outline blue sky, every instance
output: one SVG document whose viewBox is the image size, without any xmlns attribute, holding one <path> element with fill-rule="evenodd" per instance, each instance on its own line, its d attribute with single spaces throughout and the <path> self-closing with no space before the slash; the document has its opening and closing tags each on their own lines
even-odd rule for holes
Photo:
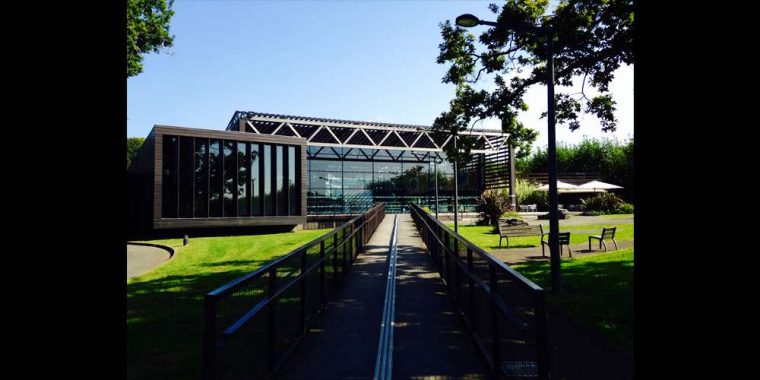
<svg viewBox="0 0 760 380">
<path fill-rule="evenodd" d="M 487 9 L 488 1 L 191 1 L 175 0 L 173 8 L 176 12 L 171 22 L 171 33 L 175 35 L 174 46 L 161 53 L 144 55 L 144 73 L 128 79 L 127 110 L 127 136 L 145 137 L 154 124 L 223 130 L 235 110 L 240 110 L 342 119 L 429 125 L 447 106 L 454 93 L 454 86 L 440 82 L 447 67 L 435 62 L 441 40 L 438 24 L 464 13 L 472 13 L 484 19 L 496 18 Z M 594 116 L 584 115 L 581 130 L 570 133 L 565 126 L 557 126 L 558 142 L 576 143 L 586 136 L 625 139 L 633 136 L 633 68 L 620 68 L 611 87 L 618 103 L 618 132 L 604 134 Z M 526 93 L 530 110 L 519 117 L 522 122 L 541 132 L 535 146 L 546 146 L 546 120 L 537 116 L 546 110 L 546 87 L 536 86 Z M 480 123 L 478 127 L 498 127 L 497 119 Z M 481 27 L 473 30 L 477 35 L 486 29 Z"/>
</svg>

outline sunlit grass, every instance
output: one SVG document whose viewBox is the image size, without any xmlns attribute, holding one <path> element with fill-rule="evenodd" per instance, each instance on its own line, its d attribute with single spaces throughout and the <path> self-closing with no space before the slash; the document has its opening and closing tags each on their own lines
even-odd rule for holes
<svg viewBox="0 0 760 380">
<path fill-rule="evenodd" d="M 633 283 L 634 249 L 628 248 L 616 251 L 604 252 L 573 259 L 563 259 L 561 264 L 562 286 L 562 293 L 558 295 L 548 293 L 548 301 L 558 306 L 577 322 L 595 329 L 606 336 L 615 344 L 630 351 L 633 346 Z M 545 289 L 549 289 L 549 261 L 522 263 L 512 267 Z"/>
<path fill-rule="evenodd" d="M 485 226 L 459 225 L 459 234 L 471 242 L 486 250 L 495 249 L 499 249 L 499 234 L 493 230 L 492 226 Z M 578 225 L 560 226 L 560 232 L 570 232 L 570 236 L 571 244 L 588 244 L 588 237 L 592 235 L 596 236 L 601 235 L 602 227 L 612 227 L 612 225 L 596 224 L 590 224 L 588 225 Z M 526 247 L 540 247 L 541 236 L 528 236 L 524 237 L 509 237 L 509 246 L 517 248 Z M 634 228 L 633 224 L 616 224 L 617 227 L 615 241 L 628 241 L 633 240 L 633 236 Z M 506 247 L 506 239 L 502 239 L 502 248 Z M 549 232 L 550 228 L 544 226 L 544 232 Z M 453 223 L 447 225 L 453 229 Z M 547 242 L 549 237 L 544 237 Z M 599 241 L 594 241 L 595 245 Z"/>
<path fill-rule="evenodd" d="M 175 249 L 175 257 L 150 272 L 129 280 L 127 286 L 127 373 L 129 379 L 189 379 L 200 378 L 201 342 L 203 319 L 203 298 L 206 293 L 285 254 L 326 233 L 329 229 L 262 235 L 191 238 L 188 246 L 182 246 L 182 239 L 154 240 L 150 242 L 171 246 Z"/>
</svg>

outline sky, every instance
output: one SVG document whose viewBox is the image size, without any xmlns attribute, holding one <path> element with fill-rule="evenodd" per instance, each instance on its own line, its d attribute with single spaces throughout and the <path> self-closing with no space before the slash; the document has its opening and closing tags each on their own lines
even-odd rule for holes
<svg viewBox="0 0 760 380">
<path fill-rule="evenodd" d="M 218 130 L 223 130 L 236 110 L 338 119 L 428 125 L 446 109 L 454 94 L 454 85 L 441 83 L 448 65 L 436 64 L 441 38 L 438 24 L 468 12 L 488 21 L 496 18 L 487 8 L 489 1 L 207 1 L 175 0 L 170 32 L 175 36 L 173 47 L 144 56 L 144 72 L 127 80 L 127 136 L 144 138 L 155 124 Z M 622 142 L 633 137 L 633 66 L 619 68 L 610 87 L 617 104 L 618 129 L 613 133 L 603 133 L 595 116 L 582 114 L 580 129 L 571 133 L 566 125 L 557 125 L 557 144 L 574 144 L 585 138 L 616 138 Z M 546 86 L 535 85 L 525 95 L 530 109 L 519 116 L 519 121 L 540 132 L 533 148 L 546 147 L 546 119 L 538 119 L 547 106 Z M 476 128 L 499 128 L 499 120 L 478 122 Z M 471 29 L 477 36 L 488 28 L 482 26 Z M 595 94 L 586 87 L 587 96 Z M 481 85 L 489 89 L 490 81 Z"/>
</svg>

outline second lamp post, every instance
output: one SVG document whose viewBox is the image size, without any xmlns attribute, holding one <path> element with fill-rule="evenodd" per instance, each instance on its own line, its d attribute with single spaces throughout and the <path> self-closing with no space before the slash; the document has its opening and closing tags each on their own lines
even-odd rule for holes
<svg viewBox="0 0 760 380">
<path fill-rule="evenodd" d="M 505 25 L 509 30 L 539 34 L 545 34 L 546 38 L 547 58 L 547 68 L 548 116 L 548 150 L 549 206 L 550 227 L 549 240 L 550 252 L 551 284 L 552 292 L 556 294 L 561 293 L 560 268 L 560 256 L 558 236 L 559 229 L 558 214 L 556 155 L 555 116 L 554 81 L 553 42 L 553 30 L 552 26 L 518 25 Z M 470 14 L 464 14 L 456 18 L 456 25 L 463 27 L 473 27 L 479 25 L 497 26 L 497 22 L 483 21 Z"/>
</svg>

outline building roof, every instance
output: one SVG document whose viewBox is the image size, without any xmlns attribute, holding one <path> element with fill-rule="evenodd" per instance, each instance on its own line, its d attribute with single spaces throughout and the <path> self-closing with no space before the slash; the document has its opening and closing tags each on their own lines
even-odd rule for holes
<svg viewBox="0 0 760 380">
<path fill-rule="evenodd" d="M 320 123 L 343 124 L 347 126 L 386 127 L 405 129 L 412 129 L 416 130 L 423 129 L 428 130 L 432 128 L 431 126 L 421 125 L 404 124 L 377 122 L 335 119 L 277 114 L 272 114 L 249 111 L 236 111 L 233 115 L 227 127 L 228 130 L 232 129 L 236 130 L 240 119 L 244 117 L 250 118 L 252 117 L 261 118 L 286 119 L 298 122 L 311 123 Z M 501 132 L 495 129 L 477 128 L 470 131 L 479 132 Z"/>
</svg>

